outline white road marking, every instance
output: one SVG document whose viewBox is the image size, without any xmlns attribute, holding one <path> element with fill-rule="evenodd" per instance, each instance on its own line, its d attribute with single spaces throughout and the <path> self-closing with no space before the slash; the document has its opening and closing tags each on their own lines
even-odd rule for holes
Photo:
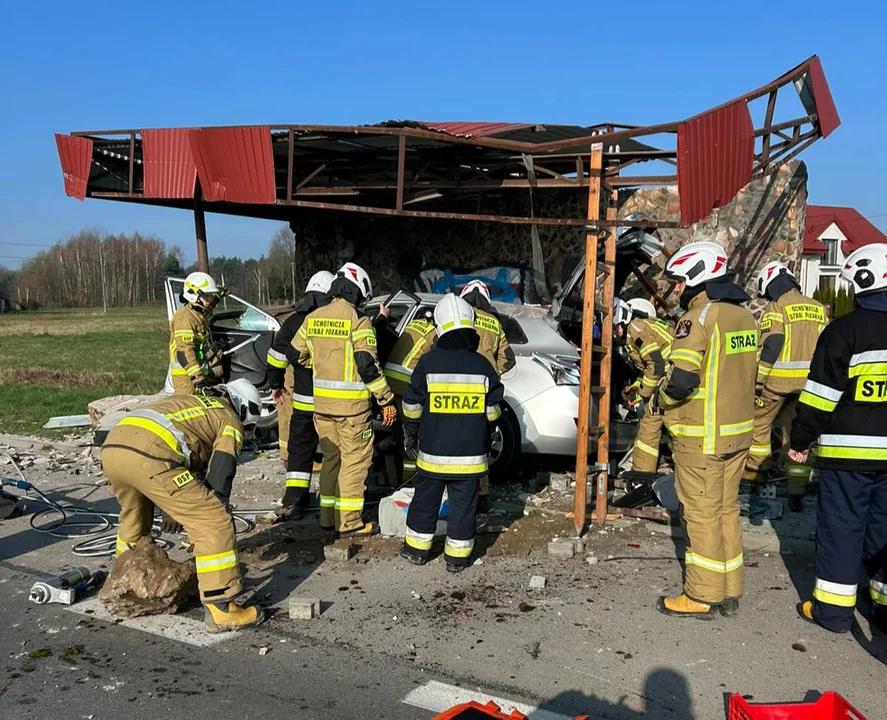
<svg viewBox="0 0 887 720">
<path fill-rule="evenodd" d="M 524 715 L 530 720 L 573 720 L 572 716 L 564 715 L 540 709 L 536 707 L 489 695 L 482 692 L 454 686 L 435 681 L 431 681 L 411 691 L 403 698 L 402 703 L 439 713 L 461 704 L 473 701 L 483 704 L 491 701 L 498 705 L 504 714 L 509 714 L 512 710 L 516 710 Z"/>
<path fill-rule="evenodd" d="M 65 608 L 69 611 L 89 617 L 135 629 L 194 646 L 203 647 L 212 646 L 231 639 L 235 633 L 207 634 L 203 621 L 180 615 L 157 615 L 123 620 L 118 622 L 119 619 L 107 612 L 96 596 Z"/>
</svg>

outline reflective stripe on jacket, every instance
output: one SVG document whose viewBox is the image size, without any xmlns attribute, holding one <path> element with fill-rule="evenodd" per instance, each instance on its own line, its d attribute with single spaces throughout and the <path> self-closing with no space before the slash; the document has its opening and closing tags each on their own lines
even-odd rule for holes
<svg viewBox="0 0 887 720">
<path fill-rule="evenodd" d="M 391 350 L 383 371 L 394 394 L 402 397 L 408 386 L 414 369 L 423 355 L 429 351 L 433 345 L 436 338 L 436 332 L 433 324 L 423 320 L 412 320 L 406 327 Z"/>
<path fill-rule="evenodd" d="M 639 318 L 631 322 L 627 329 L 626 347 L 630 358 L 638 372 L 642 375 L 640 394 L 643 399 L 649 398 L 665 373 L 665 362 L 669 357 L 674 339 L 672 328 L 662 320 L 650 318 Z"/>
</svg>

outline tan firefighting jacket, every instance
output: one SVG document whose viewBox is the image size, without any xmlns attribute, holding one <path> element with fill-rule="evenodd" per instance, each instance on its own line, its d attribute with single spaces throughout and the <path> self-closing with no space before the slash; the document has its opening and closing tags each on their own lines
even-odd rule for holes
<svg viewBox="0 0 887 720">
<path fill-rule="evenodd" d="M 314 411 L 318 414 L 339 417 L 357 415 L 369 411 L 371 394 L 383 406 L 393 403 L 393 394 L 379 366 L 376 345 L 376 335 L 370 319 L 358 313 L 354 306 L 342 298 L 335 298 L 330 304 L 309 314 L 293 339 L 292 346 L 298 354 L 298 363 L 304 367 L 313 366 Z"/>
<path fill-rule="evenodd" d="M 678 324 L 669 360 L 670 365 L 665 383 L 659 397 L 659 405 L 664 411 L 665 424 L 674 439 L 674 452 L 696 455 L 718 455 L 736 452 L 751 447 L 754 422 L 754 385 L 756 372 L 758 341 L 757 323 L 751 313 L 740 304 L 724 301 L 712 302 L 703 291 L 691 301 L 689 308 Z"/>
<path fill-rule="evenodd" d="M 221 358 L 216 352 L 211 341 L 208 315 L 187 304 L 177 310 L 171 321 L 169 351 L 169 368 L 177 393 L 189 392 L 193 393 L 193 383 L 206 382 L 221 378 Z M 183 382 L 190 379 L 190 383 Z"/>
<path fill-rule="evenodd" d="M 665 373 L 666 369 L 665 362 L 669 357 L 674 339 L 673 331 L 667 323 L 655 318 L 639 318 L 632 321 L 628 326 L 626 337 L 626 346 L 630 359 L 642 377 L 639 393 L 644 400 L 649 398 Z"/>
<path fill-rule="evenodd" d="M 420 358 L 432 348 L 436 339 L 436 332 L 433 324 L 424 320 L 418 319 L 409 322 L 392 349 L 383 370 L 393 393 L 401 398 L 410 383 L 411 376 Z"/>
<path fill-rule="evenodd" d="M 820 303 L 803 295 L 800 291 L 795 289 L 785 293 L 775 301 L 770 302 L 765 308 L 761 320 L 761 344 L 756 384 L 758 391 L 765 388 L 777 394 L 783 395 L 800 392 L 805 384 L 818 338 L 828 321 L 825 307 Z"/>
<path fill-rule="evenodd" d="M 243 442 L 243 425 L 226 399 L 196 395 L 173 395 L 130 412 L 108 434 L 103 447 L 125 447 L 146 458 L 169 461 L 170 466 L 181 465 L 184 472 L 176 477 L 171 492 L 193 480 L 191 473 L 207 470 L 206 483 L 218 492 L 227 485 L 227 496 L 236 471 L 236 459 Z"/>
<path fill-rule="evenodd" d="M 497 318 L 481 310 L 475 308 L 475 327 L 480 340 L 478 350 L 480 354 L 487 358 L 500 375 L 510 368 L 509 359 L 505 356 L 510 347 L 501 324 Z"/>
</svg>

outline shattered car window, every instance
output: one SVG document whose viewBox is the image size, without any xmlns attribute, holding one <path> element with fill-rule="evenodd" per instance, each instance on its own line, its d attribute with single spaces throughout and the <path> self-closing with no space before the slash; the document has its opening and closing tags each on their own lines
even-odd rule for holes
<svg viewBox="0 0 887 720">
<path fill-rule="evenodd" d="M 274 320 L 254 307 L 242 303 L 231 297 L 225 297 L 213 312 L 212 327 L 248 331 L 273 331 L 277 329 Z"/>
</svg>

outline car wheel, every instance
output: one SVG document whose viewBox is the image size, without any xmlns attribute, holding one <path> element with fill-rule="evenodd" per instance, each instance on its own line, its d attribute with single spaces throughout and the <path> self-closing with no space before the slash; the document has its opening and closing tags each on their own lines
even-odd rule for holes
<svg viewBox="0 0 887 720">
<path fill-rule="evenodd" d="M 508 406 L 502 403 L 501 409 L 502 414 L 496 425 L 493 435 L 489 456 L 490 480 L 495 483 L 505 483 L 515 480 L 519 469 L 521 456 L 521 431 L 515 412 Z"/>
</svg>

